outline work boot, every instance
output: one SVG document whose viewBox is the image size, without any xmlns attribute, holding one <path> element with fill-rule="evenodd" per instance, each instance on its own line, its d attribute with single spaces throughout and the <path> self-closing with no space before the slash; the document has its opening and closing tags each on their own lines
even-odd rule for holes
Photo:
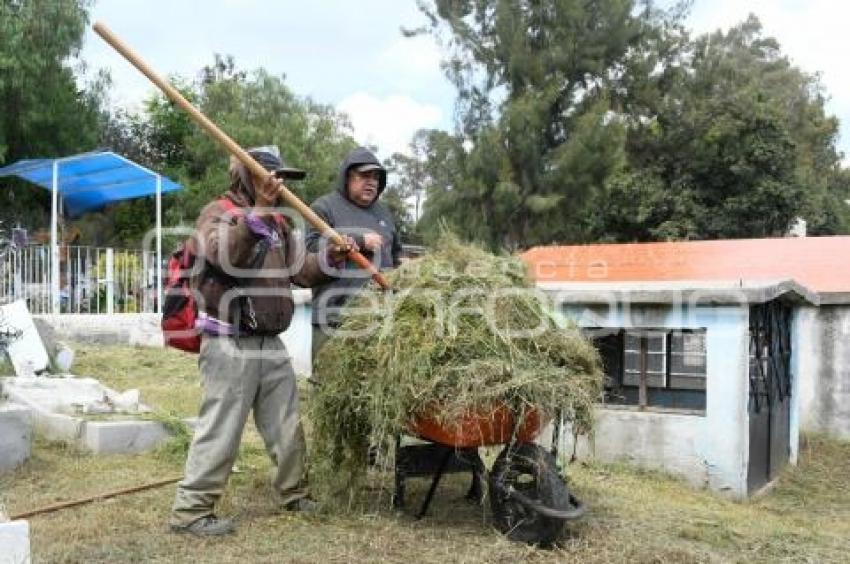
<svg viewBox="0 0 850 564">
<path fill-rule="evenodd" d="M 212 536 L 219 536 L 229 534 L 235 532 L 235 525 L 231 519 L 224 518 L 220 518 L 214 515 L 208 515 L 190 523 L 189 525 L 170 525 L 171 531 L 177 533 L 189 533 L 199 537 Z"/>
<path fill-rule="evenodd" d="M 303 497 L 289 502 L 284 505 L 285 511 L 308 513 L 313 513 L 317 511 L 319 505 L 315 501 L 307 497 Z"/>
</svg>

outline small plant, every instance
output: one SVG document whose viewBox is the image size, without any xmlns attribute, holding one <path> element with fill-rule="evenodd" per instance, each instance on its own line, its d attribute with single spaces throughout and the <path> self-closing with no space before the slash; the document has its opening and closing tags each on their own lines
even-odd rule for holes
<svg viewBox="0 0 850 564">
<path fill-rule="evenodd" d="M 193 430 L 187 425 L 185 421 L 173 412 L 167 414 L 159 412 L 148 415 L 146 419 L 159 422 L 168 431 L 171 436 L 168 440 L 158 447 L 156 454 L 162 458 L 169 461 L 180 462 L 184 461 L 188 452 L 193 436 Z"/>
</svg>

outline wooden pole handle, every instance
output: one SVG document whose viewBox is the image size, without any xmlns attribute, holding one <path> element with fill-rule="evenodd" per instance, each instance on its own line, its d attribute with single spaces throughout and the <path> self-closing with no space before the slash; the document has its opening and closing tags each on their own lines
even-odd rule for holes
<svg viewBox="0 0 850 564">
<path fill-rule="evenodd" d="M 243 149 L 186 99 L 166 80 L 161 77 L 128 46 L 101 22 L 96 22 L 93 27 L 94 31 L 151 81 L 171 100 L 189 114 L 191 118 L 231 154 L 244 164 L 253 175 L 266 178 L 270 173 L 258 163 Z M 314 227 L 324 236 L 340 247 L 346 247 L 346 241 L 319 216 L 286 187 L 281 184 L 280 195 L 287 204 L 294 208 Z M 384 289 L 389 289 L 389 284 L 385 277 L 358 251 L 351 249 L 348 256 L 356 265 L 370 273 L 371 277 Z"/>
<path fill-rule="evenodd" d="M 182 477 L 174 477 L 133 487 L 104 493 L 76 500 L 58 503 L 37 509 L 19 513 L 11 516 L 9 520 L 16 520 L 29 518 L 38 515 L 52 512 L 114 497 L 146 490 L 181 481 Z"/>
</svg>

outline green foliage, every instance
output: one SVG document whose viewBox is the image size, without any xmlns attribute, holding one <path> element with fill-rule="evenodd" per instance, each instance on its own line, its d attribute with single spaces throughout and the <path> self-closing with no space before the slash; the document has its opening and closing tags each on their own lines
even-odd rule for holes
<svg viewBox="0 0 850 564">
<path fill-rule="evenodd" d="M 332 108 L 295 95 L 286 85 L 283 77 L 274 76 L 262 69 L 248 72 L 237 69 L 233 57 L 216 55 L 213 63 L 203 68 L 195 80 L 173 75 L 170 80 L 181 93 L 242 147 L 277 144 L 286 163 L 309 171 L 307 179 L 287 187 L 308 203 L 330 190 L 344 155 L 355 146 L 347 119 Z M 158 170 L 183 185 L 184 190 L 163 196 L 164 225 L 192 225 L 203 205 L 223 194 L 229 186 L 228 157 L 224 150 L 192 121 L 187 113 L 157 93 L 146 100 L 142 114 L 115 111 L 106 116 L 103 133 L 104 143 L 146 166 Z M 107 238 L 109 242 L 137 246 L 152 223 L 155 213 L 153 198 L 119 203 L 110 210 L 114 223 Z"/>
<path fill-rule="evenodd" d="M 308 203 L 330 189 L 343 156 L 355 146 L 344 117 L 331 108 L 297 96 L 285 85 L 283 77 L 273 76 L 261 69 L 248 73 L 236 69 L 232 58 L 216 56 L 214 64 L 203 69 L 193 95 L 202 111 L 243 147 L 271 144 L 278 145 L 285 163 L 308 170 L 308 179 L 288 187 Z M 226 190 L 229 183 L 226 156 L 213 140 L 194 126 L 186 128 L 185 117 L 167 104 L 150 101 L 148 110 L 153 130 L 160 134 L 151 139 L 151 145 L 171 156 L 172 160 L 164 164 L 187 189 L 175 197 L 167 212 L 170 222 L 192 222 L 203 205 Z"/>
<path fill-rule="evenodd" d="M 4 107 L 0 113 L 0 165 L 24 158 L 56 157 L 94 149 L 98 141 L 103 93 L 109 78 L 102 74 L 84 89 L 78 88 L 73 65 L 77 60 L 88 18 L 89 0 L 22 1 L 2 0 L 0 4 L 0 98 Z M 48 221 L 49 201 L 43 191 L 17 181 L 4 179 L 0 199 L 0 219 L 15 220 L 31 228 L 45 225 Z"/>
<path fill-rule="evenodd" d="M 419 130 L 414 136 L 409 146 L 411 155 L 396 153 L 391 156 L 387 164 L 390 175 L 389 179 L 390 183 L 382 201 L 391 208 L 403 241 L 411 243 L 421 243 L 421 235 L 418 229 L 417 222 L 421 216 L 424 200 L 429 191 L 435 189 L 437 171 L 431 170 L 428 152 L 431 148 L 431 135 L 438 133 L 427 130 Z"/>
<path fill-rule="evenodd" d="M 639 13 L 631 0 L 607 0 L 591 3 L 576 0 L 537 2 L 500 0 L 457 2 L 438 0 L 422 8 L 431 21 L 430 32 L 439 37 L 447 29 L 449 53 L 445 68 L 457 87 L 460 133 L 454 138 L 433 138 L 444 146 L 435 150 L 449 174 L 449 183 L 430 189 L 421 228 L 428 234 L 443 219 L 465 236 L 478 239 L 492 248 L 510 248 L 560 240 L 580 240 L 586 237 L 582 223 L 592 196 L 623 163 L 624 124 L 612 118 L 614 106 L 608 85 L 630 59 L 649 40 L 653 13 Z"/>
<path fill-rule="evenodd" d="M 113 253 L 113 279 L 114 311 L 118 313 L 136 313 L 139 309 L 137 294 L 138 290 L 135 286 L 135 282 L 142 279 L 142 267 L 139 256 L 134 252 L 121 251 Z M 89 311 L 106 311 L 108 306 L 107 289 L 101 284 L 90 298 Z M 107 263 L 105 254 L 100 254 L 93 270 L 93 276 L 98 280 L 105 280 L 107 275 Z"/>
<path fill-rule="evenodd" d="M 630 165 L 608 183 L 595 199 L 597 212 L 587 223 L 597 239 L 628 241 L 636 240 L 782 236 L 797 215 L 806 218 L 813 233 L 835 233 L 847 228 L 842 217 L 839 158 L 834 146 L 837 130 L 836 120 L 825 115 L 818 80 L 793 67 L 782 54 L 775 40 L 762 36 L 760 23 L 753 17 L 726 33 L 719 32 L 698 38 L 688 46 L 687 72 L 677 74 L 661 95 L 652 115 L 646 114 L 629 128 L 627 147 Z"/>
<path fill-rule="evenodd" d="M 416 228 L 427 240 L 444 220 L 461 234 L 495 248 L 566 242 L 782 236 L 796 216 L 807 220 L 810 235 L 850 232 L 847 177 L 835 148 L 838 122 L 824 111 L 825 96 L 818 78 L 791 65 L 774 39 L 763 36 L 759 21 L 753 16 L 726 33 L 718 32 L 691 39 L 682 25 L 689 5 L 686 1 L 664 12 L 648 2 L 556 0 L 541 2 L 494 0 L 463 2 L 437 0 L 419 4 L 431 23 L 425 30 L 442 40 L 447 52 L 444 68 L 457 87 L 458 132 L 454 135 L 431 131 L 418 134 L 419 148 L 402 163 L 402 190 L 428 193 L 423 215 Z"/>
<path fill-rule="evenodd" d="M 193 431 L 182 418 L 172 411 L 167 413 L 161 411 L 157 411 L 149 415 L 146 419 L 158 422 L 162 425 L 169 434 L 170 438 L 157 447 L 156 452 L 157 456 L 163 459 L 177 463 L 185 461 L 193 436 Z"/>
</svg>

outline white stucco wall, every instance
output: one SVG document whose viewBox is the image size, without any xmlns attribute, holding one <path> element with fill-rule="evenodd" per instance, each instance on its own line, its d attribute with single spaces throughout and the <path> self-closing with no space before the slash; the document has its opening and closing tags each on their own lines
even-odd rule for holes
<svg viewBox="0 0 850 564">
<path fill-rule="evenodd" d="M 280 335 L 292 359 L 293 368 L 298 376 L 312 376 L 311 348 L 312 342 L 311 309 L 309 299 L 296 305 L 293 317 L 289 329 Z"/>
<path fill-rule="evenodd" d="M 35 319 L 42 321 L 52 328 L 57 339 L 79 342 L 106 344 L 126 344 L 140 346 L 163 347 L 163 339 L 160 327 L 160 316 L 156 314 L 62 314 L 60 315 L 34 315 Z M 311 344 L 312 330 L 310 320 L 310 290 L 299 290 L 293 291 L 296 305 L 291 325 L 281 336 L 292 359 L 293 367 L 298 376 L 311 376 Z"/>
<path fill-rule="evenodd" d="M 564 309 L 564 316 L 585 327 L 638 328 L 685 328 L 706 330 L 707 370 L 706 409 L 704 415 L 660 410 L 642 410 L 621 406 L 599 408 L 597 427 L 593 438 L 580 438 L 577 447 L 578 456 L 607 461 L 624 460 L 644 467 L 666 471 L 680 476 L 696 486 L 705 486 L 735 498 L 747 496 L 747 475 L 749 432 L 747 407 L 748 395 L 748 308 L 738 306 L 699 306 L 688 309 L 666 306 L 622 305 L 602 317 L 579 304 Z M 564 453 L 573 451 L 572 433 L 564 432 Z"/>
<path fill-rule="evenodd" d="M 66 314 L 52 315 L 48 314 L 34 315 L 33 318 L 49 325 L 54 330 L 56 339 L 80 342 L 102 344 L 127 344 L 141 346 L 162 347 L 163 343 L 159 314 L 151 313 L 137 313 L 135 314 Z"/>
<path fill-rule="evenodd" d="M 819 307 L 802 307 L 797 310 L 792 328 L 792 370 L 799 384 L 798 398 L 800 403 L 799 424 L 800 430 L 822 432 L 850 440 L 850 305 L 823 305 Z"/>
</svg>

